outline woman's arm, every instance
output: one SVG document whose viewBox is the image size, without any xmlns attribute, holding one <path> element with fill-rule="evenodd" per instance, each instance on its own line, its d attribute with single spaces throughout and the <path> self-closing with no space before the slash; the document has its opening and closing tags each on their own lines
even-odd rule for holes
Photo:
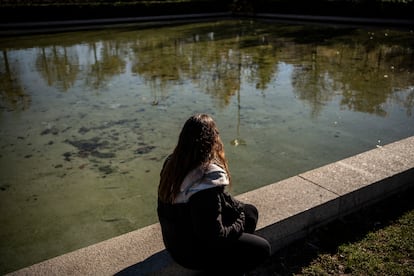
<svg viewBox="0 0 414 276">
<path fill-rule="evenodd" d="M 222 195 L 224 191 L 223 187 L 217 187 L 204 190 L 196 193 L 190 198 L 189 205 L 190 216 L 192 220 L 193 229 L 197 237 L 206 241 L 206 242 L 215 241 L 220 238 L 225 238 L 236 239 L 244 232 L 244 212 L 238 208 L 231 209 L 232 217 L 229 223 L 229 218 L 224 217 L 228 210 L 224 212 L 224 208 L 233 208 L 230 206 L 224 207 L 224 203 L 222 199 Z"/>
</svg>

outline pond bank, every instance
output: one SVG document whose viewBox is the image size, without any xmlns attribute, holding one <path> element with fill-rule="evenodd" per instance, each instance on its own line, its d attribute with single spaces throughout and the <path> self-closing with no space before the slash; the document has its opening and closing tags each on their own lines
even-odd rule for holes
<svg viewBox="0 0 414 276">
<path fill-rule="evenodd" d="M 403 192 L 413 186 L 414 172 L 414 136 L 350 157 L 240 195 L 238 199 L 255 204 L 258 208 L 261 215 L 258 227 L 258 233 L 268 239 L 272 245 L 273 253 L 333 220 L 385 199 L 392 195 Z M 194 275 L 194 272 L 181 268 L 171 260 L 163 245 L 159 224 L 154 224 L 147 227 L 57 257 L 11 273 L 8 275 L 144 275 Z"/>
<path fill-rule="evenodd" d="M 167 25 L 188 23 L 222 19 L 236 19 L 234 18 L 249 19 L 268 20 L 291 23 L 310 22 L 336 24 L 354 25 L 359 26 L 365 25 L 412 28 L 414 27 L 414 19 L 386 18 L 352 17 L 340 16 L 321 16 L 297 14 L 260 13 L 252 14 L 248 14 L 228 12 L 214 12 L 211 13 L 177 14 L 149 16 L 126 17 L 112 18 L 84 19 L 69 20 L 21 22 L 0 22 L 0 36 L 9 36 L 28 35 L 52 33 L 75 31 L 103 29 L 110 27 L 122 26 L 149 27 Z"/>
</svg>

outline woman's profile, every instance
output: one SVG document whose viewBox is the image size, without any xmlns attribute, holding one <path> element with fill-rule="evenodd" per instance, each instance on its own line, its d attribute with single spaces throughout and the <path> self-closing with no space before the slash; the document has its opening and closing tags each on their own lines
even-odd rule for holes
<svg viewBox="0 0 414 276">
<path fill-rule="evenodd" d="M 175 261 L 184 267 L 199 271 L 209 272 L 213 275 L 222 274 L 232 275 L 245 273 L 253 269 L 270 256 L 271 249 L 268 241 L 254 233 L 258 218 L 258 212 L 255 206 L 238 201 L 228 193 L 227 189 L 231 183 L 231 179 L 222 141 L 213 118 L 207 114 L 197 114 L 190 117 L 185 123 L 179 136 L 178 142 L 172 154 L 168 156 L 161 171 L 158 192 L 158 206 L 157 210 L 165 247 Z"/>
</svg>

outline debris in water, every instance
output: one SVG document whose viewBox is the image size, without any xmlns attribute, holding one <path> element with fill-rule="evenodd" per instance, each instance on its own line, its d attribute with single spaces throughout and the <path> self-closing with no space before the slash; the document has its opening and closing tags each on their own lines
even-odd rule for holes
<svg viewBox="0 0 414 276">
<path fill-rule="evenodd" d="M 247 145 L 246 141 L 242 139 L 235 139 L 230 142 L 231 144 L 232 145 L 238 147 L 236 146 L 243 145 Z"/>
<path fill-rule="evenodd" d="M 115 153 L 110 152 L 106 153 L 101 152 L 97 151 L 93 151 L 92 153 L 91 151 L 91 155 L 98 158 L 111 158 L 115 157 Z"/>
<path fill-rule="evenodd" d="M 115 157 L 115 154 L 111 152 L 107 153 L 103 153 L 98 151 L 98 149 L 106 147 L 109 143 L 106 141 L 100 141 L 99 137 L 95 137 L 87 140 L 65 140 L 65 141 L 78 149 L 78 156 L 82 158 L 85 158 L 91 155 L 95 157 L 102 158 L 111 158 Z"/>
<path fill-rule="evenodd" d="M 2 191 L 6 191 L 9 187 L 10 189 L 10 185 L 6 184 L 1 186 L 0 185 L 0 190 Z"/>
<path fill-rule="evenodd" d="M 110 219 L 102 219 L 103 222 L 116 222 L 122 220 L 118 218 L 112 218 Z"/>
<path fill-rule="evenodd" d="M 44 135 L 51 134 L 56 135 L 60 132 L 59 131 L 56 127 L 52 126 L 54 127 L 49 127 L 42 131 L 41 133 L 42 137 Z"/>
<path fill-rule="evenodd" d="M 110 174 L 114 172 L 114 169 L 109 165 L 105 165 L 107 166 L 103 166 L 99 167 L 99 171 L 100 171 L 106 174 Z"/>
<path fill-rule="evenodd" d="M 90 129 L 89 129 L 85 127 L 81 127 L 78 131 L 78 133 L 83 134 L 87 133 L 87 131 L 88 133 Z"/>
<path fill-rule="evenodd" d="M 62 155 L 66 158 L 63 159 L 66 161 L 71 161 L 70 157 L 72 156 L 72 153 L 68 152 L 66 152 Z"/>
<path fill-rule="evenodd" d="M 146 154 L 150 152 L 154 149 L 155 149 L 155 146 L 147 146 L 149 145 L 140 147 L 133 152 L 136 154 Z"/>
<path fill-rule="evenodd" d="M 79 151 L 90 152 L 94 151 L 95 150 L 103 145 L 102 143 L 99 143 L 99 138 L 97 137 L 95 137 L 88 140 L 76 140 L 78 141 L 65 140 L 65 142 L 66 142 L 77 148 L 78 148 Z"/>
<path fill-rule="evenodd" d="M 101 130 L 116 126 L 123 125 L 130 123 L 137 123 L 137 119 L 121 119 L 121 120 L 105 122 L 104 123 L 100 125 L 87 128 L 87 127 L 82 126 L 78 131 L 79 133 L 84 134 L 90 131 L 95 130 Z"/>
</svg>

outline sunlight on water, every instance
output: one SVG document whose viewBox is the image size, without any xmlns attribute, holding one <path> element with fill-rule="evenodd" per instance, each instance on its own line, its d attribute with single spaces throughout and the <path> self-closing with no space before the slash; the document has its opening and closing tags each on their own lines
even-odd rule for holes
<svg viewBox="0 0 414 276">
<path fill-rule="evenodd" d="M 189 116 L 197 112 L 209 112 L 217 121 L 225 146 L 233 181 L 233 194 L 242 193 L 379 146 L 414 135 L 413 107 L 414 103 L 414 35 L 412 31 L 291 25 L 245 21 L 221 21 L 152 29 L 124 28 L 0 39 L 0 76 L 1 80 L 0 101 L 0 273 L 12 271 L 48 258 L 119 235 L 156 222 L 156 193 L 162 161 L 174 148 L 181 127 Z"/>
</svg>

